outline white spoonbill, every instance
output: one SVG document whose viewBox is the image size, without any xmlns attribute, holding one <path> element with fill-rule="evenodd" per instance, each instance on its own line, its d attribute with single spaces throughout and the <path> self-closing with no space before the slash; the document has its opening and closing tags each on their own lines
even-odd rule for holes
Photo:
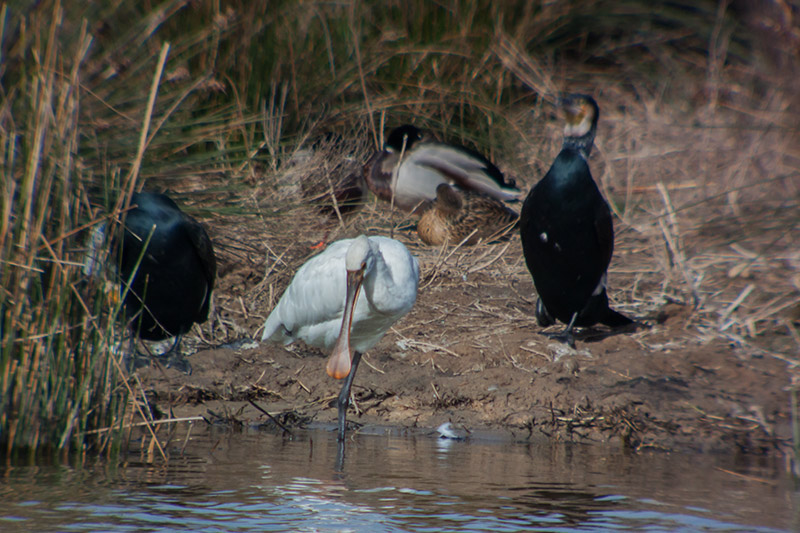
<svg viewBox="0 0 800 533">
<path fill-rule="evenodd" d="M 331 352 L 327 365 L 327 374 L 337 379 L 347 378 L 338 397 L 338 439 L 344 441 L 346 413 L 349 403 L 351 386 L 362 354 L 374 346 L 394 323 L 408 313 L 415 303 L 419 279 L 419 264 L 402 243 L 386 237 L 369 237 L 362 235 L 356 238 L 341 240 L 333 243 L 322 253 L 308 260 L 298 271 L 264 324 L 262 340 L 281 341 L 288 344 L 299 338 L 308 344 Z"/>
</svg>

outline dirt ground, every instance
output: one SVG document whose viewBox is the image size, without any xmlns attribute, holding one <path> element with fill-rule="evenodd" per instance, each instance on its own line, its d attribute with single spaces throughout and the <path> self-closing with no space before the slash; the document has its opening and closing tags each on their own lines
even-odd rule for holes
<svg viewBox="0 0 800 533">
<path fill-rule="evenodd" d="M 185 343 L 194 350 L 191 376 L 156 366 L 138 370 L 149 401 L 175 417 L 201 415 L 214 422 L 258 424 L 270 421 L 247 402 L 251 399 L 287 426 L 335 423 L 335 398 L 342 385 L 325 374 L 325 354 L 301 344 L 285 346 L 246 340 L 260 338 L 260 327 L 300 264 L 317 251 L 310 248 L 327 235 L 330 241 L 359 234 L 395 235 L 421 260 L 421 281 L 416 305 L 363 359 L 353 386 L 357 409 L 347 414 L 350 425 L 434 428 L 447 420 L 470 431 L 493 430 L 519 439 L 542 438 L 584 442 L 613 442 L 639 450 L 789 453 L 791 446 L 790 392 L 800 357 L 800 253 L 798 156 L 770 159 L 785 137 L 753 147 L 751 132 L 742 131 L 734 117 L 710 139 L 707 129 L 691 132 L 651 117 L 633 145 L 630 116 L 612 110 L 601 119 L 597 150 L 591 161 L 594 176 L 615 207 L 616 249 L 608 279 L 614 307 L 643 323 L 637 330 L 610 335 L 601 328 L 580 333 L 575 351 L 542 336 L 533 316 L 535 293 L 516 233 L 506 242 L 442 249 L 425 246 L 416 235 L 413 222 L 371 198 L 356 217 L 332 223 L 303 202 L 296 183 L 313 172 L 302 167 L 245 178 L 250 191 L 246 196 L 212 200 L 219 205 L 235 205 L 254 214 L 204 218 L 217 250 L 219 269 L 213 317 Z M 544 172 L 558 149 L 559 126 L 548 123 L 526 157 L 499 165 L 514 174 L 526 192 Z M 769 174 L 768 186 L 749 186 Z M 764 159 L 773 166 L 761 173 Z"/>
</svg>

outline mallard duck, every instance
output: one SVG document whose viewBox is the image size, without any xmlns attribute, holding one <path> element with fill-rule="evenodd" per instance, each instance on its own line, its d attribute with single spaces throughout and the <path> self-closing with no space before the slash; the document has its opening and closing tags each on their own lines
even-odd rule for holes
<svg viewBox="0 0 800 533">
<path fill-rule="evenodd" d="M 436 197 L 436 189 L 439 184 L 444 183 L 458 186 L 461 190 L 473 190 L 497 199 L 507 201 L 518 199 L 519 192 L 512 180 L 506 180 L 498 168 L 487 159 L 474 151 L 461 146 L 426 140 L 419 129 L 411 125 L 404 125 L 395 129 L 389 134 L 383 150 L 375 153 L 364 167 L 364 174 L 367 185 L 374 194 L 385 201 L 392 201 L 392 183 L 395 178 L 394 195 L 394 205 L 405 211 L 422 212 Z"/>
<path fill-rule="evenodd" d="M 444 243 L 457 244 L 467 239 L 464 245 L 472 245 L 481 240 L 487 242 L 502 236 L 517 223 L 519 216 L 502 202 L 472 191 L 460 191 L 443 182 L 436 189 L 437 198 L 429 209 L 423 213 L 417 225 L 418 236 L 426 243 L 432 245 L 440 245 Z"/>
<path fill-rule="evenodd" d="M 346 411 L 349 404 L 351 387 L 362 353 L 372 348 L 392 325 L 410 311 L 415 303 L 419 281 L 419 263 L 401 242 L 385 237 L 369 237 L 362 235 L 354 239 L 341 240 L 333 243 L 323 252 L 307 261 L 297 272 L 264 324 L 262 340 L 289 343 L 299 339 L 308 344 L 331 352 L 327 365 L 327 373 L 334 379 L 346 379 L 338 397 L 338 439 L 343 442 L 345 434 Z"/>
<path fill-rule="evenodd" d="M 613 253 L 614 233 L 610 210 L 592 177 L 587 160 L 593 145 L 600 110 L 592 97 L 579 94 L 564 98 L 561 104 L 566 118 L 565 135 L 562 148 L 546 175 L 532 188 L 523 204 L 520 219 L 520 233 L 525 260 L 539 295 L 536 306 L 537 321 L 543 328 L 552 325 L 556 320 L 567 324 L 566 330 L 554 336 L 574 346 L 573 327 L 589 327 L 599 322 L 613 328 L 629 325 L 633 321 L 609 307 L 606 291 L 607 271 Z"/>
<path fill-rule="evenodd" d="M 203 323 L 207 318 L 216 275 L 216 259 L 210 238 L 202 225 L 184 212 L 167 195 L 149 192 L 133 193 L 131 200 L 132 209 L 124 214 L 119 269 L 126 312 L 134 334 L 144 340 L 157 341 L 175 336 L 173 347 L 162 356 L 167 357 L 167 364 L 189 373 L 192 368 L 179 351 L 182 335 L 188 332 L 194 323 Z M 133 277 L 127 290 L 124 285 Z"/>
</svg>

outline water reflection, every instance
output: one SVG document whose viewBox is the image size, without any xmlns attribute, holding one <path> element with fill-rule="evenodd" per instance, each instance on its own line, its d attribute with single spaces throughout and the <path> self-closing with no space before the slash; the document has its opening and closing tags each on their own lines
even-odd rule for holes
<svg viewBox="0 0 800 533">
<path fill-rule="evenodd" d="M 795 530 L 799 523 L 794 512 L 798 499 L 780 473 L 780 465 L 760 464 L 709 463 L 708 456 L 630 455 L 597 447 L 560 445 L 543 446 L 491 441 L 443 441 L 427 435 L 405 437 L 359 435 L 347 441 L 346 455 L 341 458 L 335 432 L 309 431 L 290 438 L 264 433 L 224 433 L 199 427 L 182 456 L 183 442 L 176 442 L 169 466 L 156 466 L 132 460 L 122 465 L 75 469 L 57 466 L 7 469 L 0 490 L 0 531 L 46 531 L 169 530 L 218 531 L 271 530 L 314 531 L 563 531 L 609 529 L 701 530 L 712 531 Z M 736 470 L 764 479 L 761 483 L 720 470 Z"/>
</svg>

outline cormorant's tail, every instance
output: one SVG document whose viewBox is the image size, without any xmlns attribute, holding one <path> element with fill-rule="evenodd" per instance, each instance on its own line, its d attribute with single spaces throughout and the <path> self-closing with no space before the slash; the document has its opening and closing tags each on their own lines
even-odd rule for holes
<svg viewBox="0 0 800 533">
<path fill-rule="evenodd" d="M 600 323 L 613 328 L 620 328 L 634 323 L 633 320 L 614 310 L 610 306 L 605 289 L 604 287 L 600 294 L 594 295 L 590 298 L 578 321 L 578 325 Z"/>
<path fill-rule="evenodd" d="M 617 328 L 629 325 L 634 323 L 633 320 L 618 312 L 614 310 L 609 307 L 608 306 L 605 315 L 599 320 L 599 322 L 612 328 Z"/>
</svg>

